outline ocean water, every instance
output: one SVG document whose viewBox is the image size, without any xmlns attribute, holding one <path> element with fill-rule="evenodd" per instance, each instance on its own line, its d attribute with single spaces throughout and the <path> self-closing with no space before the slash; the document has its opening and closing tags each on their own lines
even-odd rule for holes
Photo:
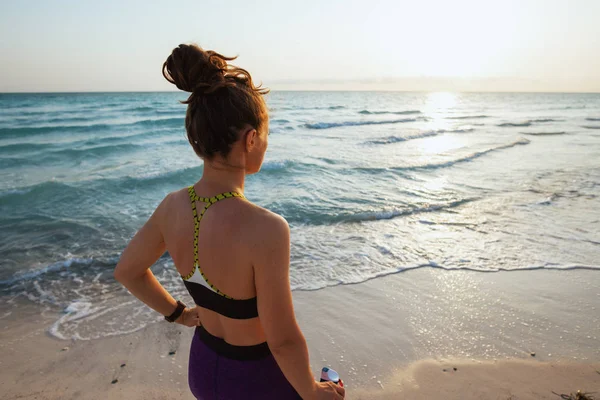
<svg viewBox="0 0 600 400">
<path fill-rule="evenodd" d="M 315 290 L 330 286 L 355 283 L 420 267 L 466 269 L 489 272 L 502 270 L 600 268 L 600 94 L 515 94 L 348 92 L 274 92 L 269 95 L 271 144 L 261 172 L 248 178 L 246 193 L 247 198 L 284 216 L 292 227 L 291 283 L 294 290 Z M 40 304 L 40 311 L 61 312 L 49 332 L 59 338 L 91 339 L 130 332 L 161 319 L 113 280 L 112 271 L 126 243 L 167 193 L 193 183 L 202 176 L 202 164 L 186 142 L 183 124 L 185 110 L 183 93 L 97 93 L 89 94 L 0 94 L 0 320 L 15 314 L 24 303 Z M 177 298 L 188 296 L 167 254 L 151 268 L 159 279 Z"/>
</svg>

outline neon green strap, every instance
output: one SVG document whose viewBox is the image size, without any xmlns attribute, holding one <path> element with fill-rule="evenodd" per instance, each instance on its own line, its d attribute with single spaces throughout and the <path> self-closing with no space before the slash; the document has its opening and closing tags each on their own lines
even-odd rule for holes
<svg viewBox="0 0 600 400">
<path fill-rule="evenodd" d="M 225 192 L 209 198 L 205 197 L 200 197 L 196 194 L 193 185 L 188 187 L 188 191 L 191 203 L 194 220 L 194 267 L 190 273 L 186 276 L 181 276 L 185 280 L 191 279 L 197 267 L 205 281 L 207 282 L 209 286 L 219 294 L 227 298 L 232 298 L 223 293 L 212 284 L 209 281 L 202 271 L 199 264 L 198 255 L 199 224 L 204 214 L 209 207 L 219 201 L 224 199 L 236 197 L 240 198 L 244 198 L 244 196 L 237 192 Z M 198 201 L 206 203 L 201 212 L 198 214 L 196 203 Z"/>
</svg>

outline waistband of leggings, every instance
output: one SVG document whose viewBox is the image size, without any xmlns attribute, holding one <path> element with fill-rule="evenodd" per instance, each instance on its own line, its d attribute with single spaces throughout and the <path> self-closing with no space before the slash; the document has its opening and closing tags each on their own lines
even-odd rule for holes
<svg viewBox="0 0 600 400">
<path fill-rule="evenodd" d="M 224 357 L 236 360 L 244 361 L 251 360 L 259 360 L 272 354 L 266 342 L 257 345 L 249 346 L 238 346 L 227 343 L 221 338 L 211 335 L 202 325 L 195 328 L 195 335 L 207 346 L 218 354 Z"/>
</svg>

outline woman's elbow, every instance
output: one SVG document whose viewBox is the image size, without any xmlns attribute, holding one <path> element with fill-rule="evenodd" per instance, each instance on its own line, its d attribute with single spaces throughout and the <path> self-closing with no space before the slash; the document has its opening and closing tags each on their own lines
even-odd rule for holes
<svg viewBox="0 0 600 400">
<path fill-rule="evenodd" d="M 124 284 L 128 279 L 129 278 L 127 272 L 126 274 L 126 269 L 122 264 L 118 263 L 113 272 L 113 276 L 116 281 L 122 284 Z"/>
</svg>

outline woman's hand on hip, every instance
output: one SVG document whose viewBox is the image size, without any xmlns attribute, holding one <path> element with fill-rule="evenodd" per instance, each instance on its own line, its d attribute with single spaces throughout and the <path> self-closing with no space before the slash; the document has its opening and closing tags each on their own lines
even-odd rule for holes
<svg viewBox="0 0 600 400">
<path fill-rule="evenodd" d="M 200 307 L 196 306 L 192 308 L 185 308 L 181 315 L 175 322 L 182 325 L 189 327 L 195 327 L 201 325 L 200 320 L 199 308 Z"/>
</svg>

